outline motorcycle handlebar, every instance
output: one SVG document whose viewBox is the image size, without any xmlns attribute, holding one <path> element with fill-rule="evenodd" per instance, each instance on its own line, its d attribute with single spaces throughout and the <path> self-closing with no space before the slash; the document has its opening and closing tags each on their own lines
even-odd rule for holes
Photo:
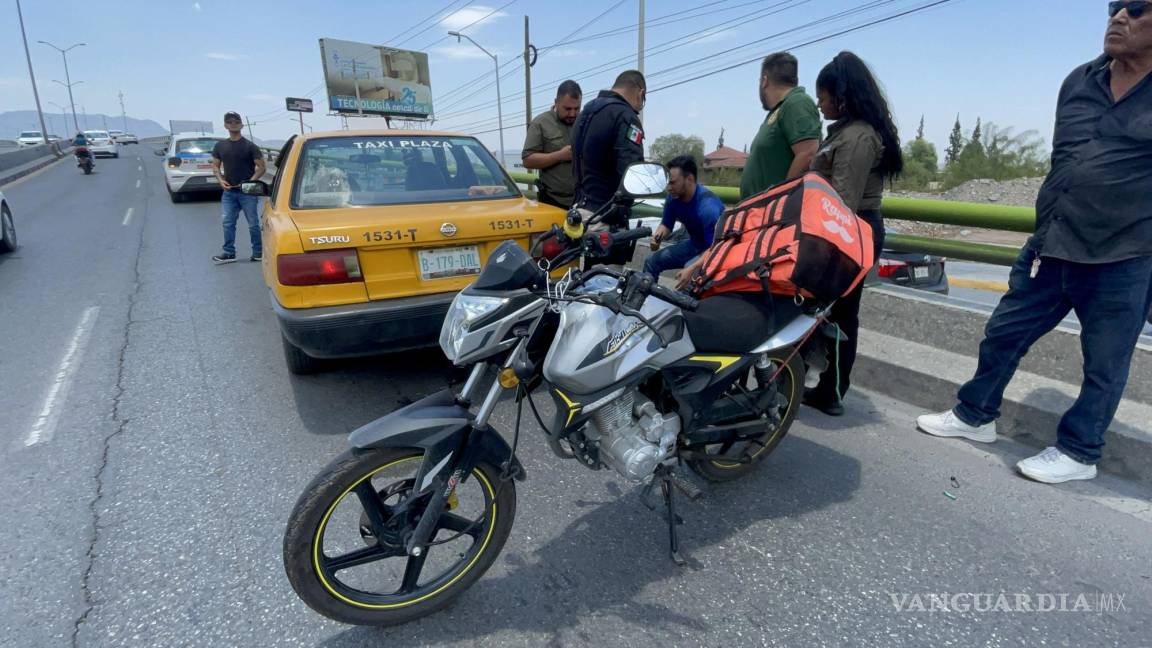
<svg viewBox="0 0 1152 648">
<path fill-rule="evenodd" d="M 622 243 L 646 237 L 652 234 L 651 228 L 647 227 L 640 227 L 619 232 L 612 235 L 613 241 L 616 243 Z"/>
<path fill-rule="evenodd" d="M 653 283 L 650 289 L 650 294 L 653 296 L 668 302 L 684 310 L 692 312 L 696 311 L 699 305 L 699 301 L 683 293 L 671 290 L 657 283 Z"/>
</svg>

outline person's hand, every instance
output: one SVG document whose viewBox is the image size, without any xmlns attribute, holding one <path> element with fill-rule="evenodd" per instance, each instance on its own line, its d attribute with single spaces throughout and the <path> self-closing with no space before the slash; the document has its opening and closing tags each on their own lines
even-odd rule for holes
<svg viewBox="0 0 1152 648">
<path fill-rule="evenodd" d="M 662 224 L 661 223 L 651 237 L 651 242 L 650 246 L 651 250 L 655 251 L 659 249 L 661 243 L 670 233 L 669 229 Z"/>
<path fill-rule="evenodd" d="M 691 281 L 695 268 L 690 266 L 682 269 L 677 272 L 675 280 L 675 288 L 678 290 L 685 290 Z"/>
<path fill-rule="evenodd" d="M 554 153 L 554 159 L 558 162 L 568 162 L 572 160 L 572 154 L 571 145 L 567 145 Z"/>
<path fill-rule="evenodd" d="M 676 276 L 676 290 L 685 290 L 691 282 L 693 276 L 703 263 L 703 258 L 702 256 L 695 261 L 678 272 Z"/>
<path fill-rule="evenodd" d="M 222 178 L 218 178 L 218 181 L 222 189 L 227 190 L 234 189 L 233 185 L 230 185 L 227 181 Z"/>
</svg>

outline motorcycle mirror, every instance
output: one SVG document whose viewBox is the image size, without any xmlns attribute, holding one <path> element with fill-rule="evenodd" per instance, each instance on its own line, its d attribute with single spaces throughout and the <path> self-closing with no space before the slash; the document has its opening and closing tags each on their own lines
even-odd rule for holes
<svg viewBox="0 0 1152 648">
<path fill-rule="evenodd" d="M 668 174 L 663 165 L 656 163 L 640 162 L 630 165 L 626 170 L 621 185 L 620 193 L 631 198 L 657 197 L 665 193 L 668 183 Z"/>
</svg>

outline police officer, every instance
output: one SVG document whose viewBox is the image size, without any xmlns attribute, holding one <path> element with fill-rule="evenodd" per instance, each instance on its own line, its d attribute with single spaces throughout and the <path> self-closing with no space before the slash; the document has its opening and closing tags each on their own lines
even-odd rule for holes
<svg viewBox="0 0 1152 648">
<path fill-rule="evenodd" d="M 646 101 L 646 83 L 642 72 L 628 69 L 617 77 L 611 90 L 601 91 L 595 99 L 586 104 L 573 129 L 572 149 L 575 180 L 575 205 L 594 212 L 612 199 L 619 187 L 625 171 L 630 164 L 643 161 L 643 130 L 638 114 Z M 622 206 L 601 222 L 610 226 L 627 227 L 630 206 Z M 628 259 L 609 261 L 619 263 L 630 260 L 632 246 L 628 246 Z"/>
</svg>

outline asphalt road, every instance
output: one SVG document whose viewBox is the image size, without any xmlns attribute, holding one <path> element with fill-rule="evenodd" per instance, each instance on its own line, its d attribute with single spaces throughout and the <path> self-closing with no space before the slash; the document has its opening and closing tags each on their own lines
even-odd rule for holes
<svg viewBox="0 0 1152 648">
<path fill-rule="evenodd" d="M 1152 493 L 1105 475 L 1090 483 L 1049 487 L 1021 480 L 1010 467 L 1029 450 L 1008 441 L 982 447 L 930 438 L 911 431 L 915 409 L 865 392 L 850 397 L 848 418 L 834 420 L 804 409 L 792 433 L 755 475 L 740 483 L 711 488 L 703 501 L 681 506 L 687 568 L 677 568 L 667 559 L 664 521 L 640 505 L 635 484 L 555 459 L 530 429 L 520 446 L 529 481 L 521 483 L 517 522 L 503 556 L 481 581 L 445 613 L 396 629 L 349 628 L 318 617 L 295 598 L 279 561 L 284 522 L 301 488 L 343 445 L 347 431 L 445 383 L 449 368 L 435 350 L 339 364 L 317 377 L 291 378 L 283 365 L 277 329 L 256 263 L 210 264 L 220 242 L 218 206 L 212 199 L 173 206 L 165 195 L 159 162 L 146 147 L 130 147 L 120 160 L 101 160 L 91 177 L 61 163 L 3 189 L 14 207 L 23 248 L 0 261 L 0 507 L 0 646 L 34 646 L 701 646 L 1152 645 Z M 917 599 L 930 609 L 930 594 L 961 594 L 1053 596 L 1088 594 L 1092 612 L 915 611 Z M 503 431 L 511 426 L 511 404 L 504 404 L 495 419 Z M 1112 595 L 1110 611 L 1098 611 L 1101 593 Z M 246 236 L 241 232 L 238 253 L 247 258 Z"/>
</svg>

